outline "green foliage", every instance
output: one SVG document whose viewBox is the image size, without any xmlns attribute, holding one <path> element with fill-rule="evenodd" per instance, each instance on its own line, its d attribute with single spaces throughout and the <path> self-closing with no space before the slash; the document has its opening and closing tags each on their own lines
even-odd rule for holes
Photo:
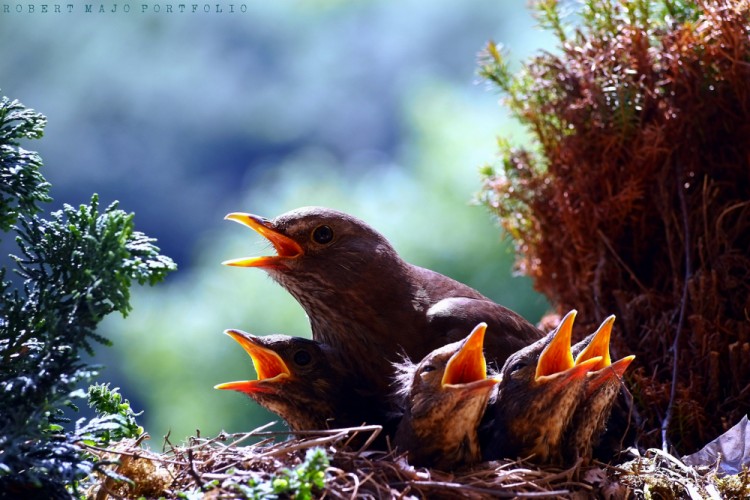
<svg viewBox="0 0 750 500">
<path fill-rule="evenodd" d="M 32 215 L 40 210 L 35 203 L 47 200 L 48 185 L 38 170 L 42 163 L 37 154 L 23 150 L 18 144 L 19 138 L 41 138 L 45 117 L 25 109 L 20 103 L 4 98 L 0 104 L 0 165 L 4 179 L 0 220 L 5 233 L 15 221 L 20 256 L 14 256 L 15 272 L 25 280 L 20 290 L 4 279 L 6 269 L 0 271 L 0 406 L 0 493 L 9 490 L 23 492 L 40 488 L 49 496 L 65 496 L 65 487 L 90 472 L 94 464 L 76 447 L 77 434 L 64 428 L 63 408 L 75 406 L 72 401 L 76 384 L 95 375 L 97 370 L 82 361 L 81 350 L 93 354 L 92 342 L 109 344 L 108 340 L 95 332 L 96 326 L 106 315 L 116 311 L 124 315 L 129 312 L 129 289 L 132 282 L 154 284 L 176 267 L 170 259 L 160 254 L 152 239 L 134 230 L 133 216 L 118 209 L 116 203 L 100 212 L 97 195 L 93 195 L 91 204 L 75 208 L 67 205 L 48 220 Z M 126 401 L 117 403 L 117 417 L 89 422 L 86 434 L 113 438 L 135 433 L 137 426 L 131 419 L 133 415 Z M 98 410 L 107 411 L 104 402 L 116 402 L 120 394 L 109 393 L 100 387 L 92 395 Z"/>
<path fill-rule="evenodd" d="M 3 97 L 0 101 L 0 231 L 7 232 L 16 221 L 20 213 L 34 213 L 39 211 L 37 202 L 46 202 L 50 200 L 48 194 L 49 184 L 45 182 L 39 170 L 42 164 L 41 159 L 37 153 L 26 150 L 20 147 L 18 140 L 22 138 L 31 139 L 41 138 L 47 119 L 42 115 L 24 107 L 20 102 Z"/>
<path fill-rule="evenodd" d="M 278 477 L 272 481 L 274 493 L 278 494 L 285 494 L 300 500 L 306 500 L 310 499 L 315 491 L 319 491 L 323 489 L 325 485 L 325 473 L 326 469 L 329 465 L 329 460 L 324 450 L 320 448 L 315 448 L 307 450 L 304 462 L 299 466 L 293 470 L 283 469 Z"/>
<path fill-rule="evenodd" d="M 313 448 L 307 450 L 303 463 L 293 469 L 281 469 L 267 481 L 260 481 L 252 480 L 245 484 L 238 483 L 234 485 L 235 491 L 246 498 L 254 500 L 258 499 L 291 498 L 298 500 L 309 500 L 313 498 L 315 493 L 321 492 L 325 488 L 326 470 L 329 465 L 329 459 L 325 451 L 321 448 Z"/>
<path fill-rule="evenodd" d="M 137 439 L 143 432 L 143 428 L 137 422 L 135 418 L 143 413 L 136 413 L 131 409 L 129 401 L 123 398 L 117 388 L 110 390 L 108 384 L 94 384 L 88 388 L 88 394 L 89 406 L 95 409 L 97 417 L 88 421 L 85 425 L 76 430 L 76 434 L 81 437 L 84 443 L 93 446 L 107 447 L 111 442 L 116 442 L 126 438 Z"/>
<path fill-rule="evenodd" d="M 319 497 L 325 488 L 330 460 L 324 448 L 311 448 L 306 451 L 304 460 L 295 469 L 281 468 L 272 473 L 263 473 L 261 478 L 256 476 L 248 480 L 246 474 L 237 474 L 235 469 L 230 469 L 226 471 L 230 476 L 223 481 L 215 480 L 205 483 L 201 487 L 185 491 L 176 492 L 175 497 L 189 500 L 202 498 L 208 493 L 222 498 L 228 494 L 232 494 L 232 498 L 243 498 L 251 500 L 268 500 L 283 499 L 308 500 Z"/>
</svg>

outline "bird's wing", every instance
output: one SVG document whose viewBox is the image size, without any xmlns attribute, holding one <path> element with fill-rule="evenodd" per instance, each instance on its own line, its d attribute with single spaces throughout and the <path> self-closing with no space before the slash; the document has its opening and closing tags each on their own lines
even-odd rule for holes
<svg viewBox="0 0 750 500">
<path fill-rule="evenodd" d="M 436 302 L 427 312 L 427 316 L 432 342 L 436 347 L 465 338 L 479 322 L 484 322 L 488 324 L 485 341 L 485 351 L 488 361 L 492 360 L 500 367 L 509 355 L 542 337 L 543 333 L 533 325 L 516 313 L 505 307 L 489 300 L 464 297 L 451 297 Z"/>
</svg>

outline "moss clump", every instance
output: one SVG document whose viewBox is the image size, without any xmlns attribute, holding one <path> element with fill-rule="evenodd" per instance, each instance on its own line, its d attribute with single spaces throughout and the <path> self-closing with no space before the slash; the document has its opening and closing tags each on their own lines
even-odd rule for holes
<svg viewBox="0 0 750 500">
<path fill-rule="evenodd" d="M 750 321 L 750 140 L 750 5 L 748 1 L 709 0 L 698 2 L 627 0 L 588 0 L 570 25 L 565 23 L 554 0 L 536 2 L 541 24 L 556 33 L 560 43 L 556 53 L 542 53 L 512 75 L 500 49 L 490 44 L 483 60 L 481 73 L 505 93 L 508 107 L 531 131 L 534 142 L 531 149 L 515 149 L 501 140 L 499 162 L 484 169 L 483 201 L 496 212 L 519 252 L 518 266 L 561 311 L 577 308 L 580 322 L 594 326 L 609 313 L 618 315 L 617 353 L 638 355 L 630 384 L 643 420 L 641 445 L 658 445 L 663 418 L 668 413 L 668 436 L 681 452 L 693 451 L 750 412 Z"/>
</svg>

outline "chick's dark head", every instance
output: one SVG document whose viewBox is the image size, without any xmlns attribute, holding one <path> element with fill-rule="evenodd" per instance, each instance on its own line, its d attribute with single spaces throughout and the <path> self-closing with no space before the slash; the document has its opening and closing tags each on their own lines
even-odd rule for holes
<svg viewBox="0 0 750 500">
<path fill-rule="evenodd" d="M 494 414 L 493 429 L 494 435 L 488 447 L 490 458 L 512 458 L 533 456 L 535 461 L 543 463 L 560 461 L 562 435 L 578 404 L 584 387 L 586 374 L 601 361 L 601 357 L 593 357 L 576 365 L 572 355 L 570 344 L 575 311 L 571 311 L 563 320 L 558 328 L 543 338 L 510 356 L 501 370 L 501 381 L 498 387 L 498 396 L 491 409 Z"/>
<path fill-rule="evenodd" d="M 346 377 L 330 362 L 326 345 L 308 339 L 283 335 L 254 336 L 239 330 L 227 330 L 226 333 L 238 342 L 250 356 L 257 374 L 257 379 L 217 384 L 216 389 L 233 390 L 246 394 L 262 406 L 282 417 L 292 430 L 306 430 L 325 429 L 330 422 L 346 413 L 339 386 Z"/>
<path fill-rule="evenodd" d="M 491 393 L 497 383 L 496 377 L 487 377 L 486 363 L 483 353 L 483 342 L 486 324 L 479 324 L 466 339 L 449 344 L 432 352 L 416 365 L 407 362 L 399 366 L 398 393 L 405 411 L 394 439 L 398 447 L 407 451 L 412 462 L 418 465 L 427 465 L 444 469 L 478 461 L 481 457 L 478 441 L 477 430 Z"/>
</svg>

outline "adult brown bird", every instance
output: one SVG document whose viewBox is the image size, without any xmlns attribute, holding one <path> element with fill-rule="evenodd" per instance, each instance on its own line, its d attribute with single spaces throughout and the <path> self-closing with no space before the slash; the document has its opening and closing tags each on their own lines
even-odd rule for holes
<svg viewBox="0 0 750 500">
<path fill-rule="evenodd" d="M 230 213 L 226 218 L 250 227 L 272 243 L 277 255 L 234 259 L 223 263 L 232 266 L 261 268 L 293 295 L 305 310 L 310 320 L 313 338 L 331 346 L 381 401 L 386 401 L 392 365 L 403 352 L 411 359 L 421 359 L 435 349 L 459 340 L 478 323 L 487 322 L 490 333 L 485 341 L 485 351 L 489 361 L 500 366 L 510 354 L 543 336 L 542 332 L 516 313 L 494 302 L 470 287 L 436 272 L 407 263 L 397 253 L 385 237 L 364 222 L 348 214 L 322 207 L 305 207 L 285 213 L 271 220 L 248 213 Z"/>
<path fill-rule="evenodd" d="M 229 330 L 224 332 L 240 344 L 250 356 L 257 374 L 257 380 L 236 381 L 215 385 L 216 389 L 239 391 L 249 396 L 259 404 L 284 419 L 292 431 L 319 430 L 336 427 L 346 427 L 360 425 L 370 418 L 377 418 L 378 410 L 371 402 L 357 394 L 349 382 L 350 376 L 338 365 L 336 356 L 332 356 L 330 346 L 309 339 L 280 335 L 255 336 L 239 330 Z"/>
<path fill-rule="evenodd" d="M 563 319 L 558 328 L 536 342 L 510 356 L 500 372 L 501 380 L 498 386 L 498 396 L 488 410 L 487 428 L 482 437 L 484 459 L 515 458 L 529 458 L 535 462 L 560 464 L 564 461 L 563 437 L 582 395 L 586 379 L 585 375 L 601 361 L 600 357 L 591 357 L 576 364 L 571 353 L 571 334 L 576 311 L 571 311 Z"/>
<path fill-rule="evenodd" d="M 581 402 L 576 409 L 566 432 L 564 447 L 568 455 L 568 461 L 571 462 L 580 457 L 587 461 L 591 459 L 595 448 L 611 414 L 612 407 L 620 391 L 622 376 L 636 356 L 630 355 L 612 363 L 609 348 L 612 328 L 616 317 L 612 315 L 605 319 L 595 333 L 573 346 L 572 351 L 576 355 L 575 364 L 580 364 L 594 357 L 602 358 L 587 375 Z"/>
<path fill-rule="evenodd" d="M 407 361 L 398 365 L 397 394 L 404 412 L 395 435 L 395 443 L 397 448 L 408 453 L 409 462 L 414 465 L 435 467 L 444 470 L 451 470 L 456 467 L 481 461 L 481 455 L 477 430 L 491 393 L 498 381 L 495 377 L 488 378 L 483 346 L 487 325 L 481 322 L 464 340 L 449 344 L 434 351 L 417 364 Z"/>
</svg>

